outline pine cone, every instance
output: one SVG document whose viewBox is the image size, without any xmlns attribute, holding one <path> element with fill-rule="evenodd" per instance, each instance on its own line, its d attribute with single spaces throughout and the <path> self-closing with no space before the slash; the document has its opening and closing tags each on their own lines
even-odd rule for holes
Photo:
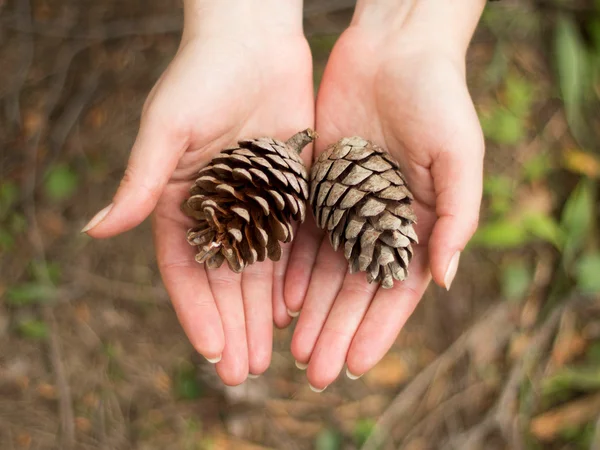
<svg viewBox="0 0 600 450">
<path fill-rule="evenodd" d="M 343 245 L 350 272 L 366 271 L 368 282 L 378 281 L 383 288 L 392 288 L 394 279 L 402 281 L 408 276 L 408 266 L 413 253 L 411 244 L 419 241 L 413 228 L 416 218 L 411 205 L 413 198 L 397 162 L 383 149 L 359 137 L 343 139 L 326 149 L 315 163 L 311 171 L 311 187 L 310 200 L 317 224 L 322 230 L 327 230 L 334 250 Z"/>
<path fill-rule="evenodd" d="M 302 149 L 316 138 L 316 134 L 309 129 L 295 135 L 285 143 L 271 138 L 262 138 L 238 141 L 238 147 L 226 149 L 212 159 L 209 165 L 200 170 L 198 178 L 190 190 L 191 195 L 182 206 L 183 212 L 199 222 L 187 232 L 187 241 L 199 249 L 195 259 L 200 263 L 206 263 L 207 268 L 219 268 L 225 260 L 233 272 L 239 273 L 248 265 L 266 258 L 276 261 L 282 256 L 280 242 L 290 242 L 293 238 L 292 220 L 304 222 L 308 195 L 307 171 L 299 155 Z"/>
</svg>

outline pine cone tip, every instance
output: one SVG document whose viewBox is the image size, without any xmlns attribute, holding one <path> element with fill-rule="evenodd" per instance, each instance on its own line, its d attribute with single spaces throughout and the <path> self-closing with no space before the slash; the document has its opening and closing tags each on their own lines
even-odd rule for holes
<svg viewBox="0 0 600 450">
<path fill-rule="evenodd" d="M 318 138 L 318 134 L 313 130 L 309 128 L 297 133 L 285 142 L 289 147 L 293 149 L 299 154 L 301 153 L 304 148 Z"/>
</svg>

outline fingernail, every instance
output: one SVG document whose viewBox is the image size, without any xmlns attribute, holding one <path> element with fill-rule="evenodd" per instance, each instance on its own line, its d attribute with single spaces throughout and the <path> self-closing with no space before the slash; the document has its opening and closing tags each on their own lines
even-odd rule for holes
<svg viewBox="0 0 600 450">
<path fill-rule="evenodd" d="M 328 386 L 323 387 L 325 388 L 319 389 L 313 386 L 309 383 L 309 387 L 312 391 L 316 393 L 320 393 L 324 391 Z"/>
<path fill-rule="evenodd" d="M 301 363 L 297 361 L 295 361 L 295 364 L 298 369 L 302 370 L 306 370 L 308 366 L 308 363 Z"/>
<path fill-rule="evenodd" d="M 249 373 L 248 376 L 249 379 L 256 379 L 260 377 L 260 374 L 257 375 Z"/>
<path fill-rule="evenodd" d="M 354 375 L 347 367 L 346 372 L 346 376 L 351 380 L 356 380 L 362 377 L 363 374 L 359 375 Z"/>
<path fill-rule="evenodd" d="M 445 288 L 449 291 L 453 281 L 457 272 L 458 267 L 460 258 L 460 252 L 456 252 L 452 258 L 447 269 L 444 279 L 444 284 Z"/>
<path fill-rule="evenodd" d="M 108 214 L 111 210 L 115 204 L 111 204 L 106 207 L 96 214 L 81 231 L 81 233 L 86 233 L 98 225 Z"/>
<path fill-rule="evenodd" d="M 222 357 L 222 355 L 217 356 L 219 357 L 213 358 L 209 358 L 205 357 L 205 358 L 209 363 L 214 364 L 215 364 L 221 361 Z"/>
<path fill-rule="evenodd" d="M 300 315 L 300 311 L 295 311 L 297 312 L 292 311 L 289 309 L 287 309 L 287 312 L 290 317 L 294 318 Z"/>
</svg>

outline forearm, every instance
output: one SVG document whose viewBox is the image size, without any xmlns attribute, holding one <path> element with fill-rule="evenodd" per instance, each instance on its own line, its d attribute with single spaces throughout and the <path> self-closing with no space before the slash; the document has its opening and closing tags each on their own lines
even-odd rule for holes
<svg viewBox="0 0 600 450">
<path fill-rule="evenodd" d="M 358 0 L 353 21 L 353 25 L 372 28 L 388 38 L 401 34 L 411 36 L 413 45 L 421 47 L 425 46 L 444 49 L 459 55 L 464 55 L 485 6 L 486 0 Z"/>
<path fill-rule="evenodd" d="M 285 33 L 302 33 L 302 0 L 184 0 L 184 38 L 190 34 L 213 34 L 234 33 L 239 30 L 254 30 L 254 32 L 269 31 Z"/>
</svg>

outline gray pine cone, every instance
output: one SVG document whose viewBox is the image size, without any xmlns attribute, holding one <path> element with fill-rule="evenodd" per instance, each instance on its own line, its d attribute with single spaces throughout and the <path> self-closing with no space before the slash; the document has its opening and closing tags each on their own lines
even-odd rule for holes
<svg viewBox="0 0 600 450">
<path fill-rule="evenodd" d="M 404 281 L 408 274 L 408 266 L 413 254 L 411 244 L 419 242 L 413 227 L 417 220 L 411 205 L 413 197 L 407 186 L 398 164 L 385 150 L 358 136 L 343 139 L 326 149 L 314 164 L 310 177 L 311 187 L 310 200 L 318 227 L 328 232 L 330 240 L 335 250 L 343 246 L 350 272 L 365 271 L 369 282 L 379 282 L 383 288 L 392 288 L 394 279 Z"/>
</svg>

